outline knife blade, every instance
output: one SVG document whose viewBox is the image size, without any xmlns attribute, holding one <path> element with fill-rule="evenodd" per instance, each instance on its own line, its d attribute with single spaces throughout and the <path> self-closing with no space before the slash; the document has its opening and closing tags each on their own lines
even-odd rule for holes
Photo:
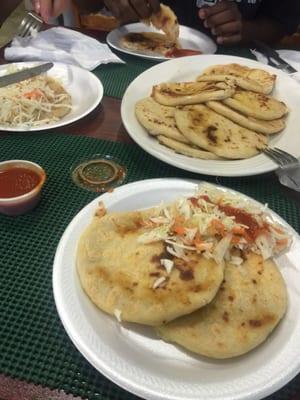
<svg viewBox="0 0 300 400">
<path fill-rule="evenodd" d="M 46 63 L 41 65 L 29 68 L 10 74 L 0 77 L 0 87 L 4 87 L 21 81 L 26 80 L 41 74 L 47 71 L 53 67 L 53 63 Z"/>
<path fill-rule="evenodd" d="M 267 58 L 271 65 L 285 71 L 286 72 L 290 74 L 297 72 L 298 72 L 295 68 L 291 66 L 288 62 L 281 58 L 277 51 L 261 41 L 256 40 L 255 39 L 254 44 L 257 50 L 267 57 Z"/>
</svg>

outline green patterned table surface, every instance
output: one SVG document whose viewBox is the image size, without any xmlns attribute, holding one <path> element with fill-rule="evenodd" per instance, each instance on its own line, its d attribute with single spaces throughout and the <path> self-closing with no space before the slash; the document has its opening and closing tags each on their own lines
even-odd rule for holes
<svg viewBox="0 0 300 400">
<path fill-rule="evenodd" d="M 102 65 L 98 67 L 93 71 L 100 79 L 104 87 L 104 95 L 121 98 L 129 84 L 141 73 L 153 66 L 158 64 L 158 62 L 148 60 L 128 55 L 115 51 L 118 56 L 126 62 L 125 64 L 112 64 Z M 248 58 L 255 59 L 250 50 L 245 48 L 225 47 L 219 47 L 216 54 L 235 55 Z"/>
<path fill-rule="evenodd" d="M 294 202 L 285 198 L 281 187 L 273 175 L 257 176 L 246 178 L 211 178 L 185 172 L 156 160 L 135 145 L 127 145 L 89 138 L 63 135 L 63 130 L 61 134 L 6 135 L 0 138 L 0 161 L 7 159 L 27 159 L 38 163 L 44 167 L 48 177 L 39 206 L 29 214 L 17 217 L 0 216 L 0 322 L 0 372 L 18 378 L 50 387 L 62 389 L 71 394 L 92 400 L 131 400 L 135 397 L 112 383 L 93 368 L 74 347 L 63 329 L 56 310 L 52 293 L 52 268 L 55 251 L 61 236 L 69 223 L 82 207 L 95 198 L 96 194 L 85 191 L 72 184 L 69 172 L 71 165 L 80 159 L 96 153 L 113 155 L 121 160 L 128 168 L 127 182 L 156 177 L 175 177 L 204 179 L 221 184 L 240 191 L 270 206 L 299 232 L 300 228 L 300 209 Z M 284 388 L 269 398 L 273 400 L 290 399 L 300 390 L 300 375 Z"/>
</svg>

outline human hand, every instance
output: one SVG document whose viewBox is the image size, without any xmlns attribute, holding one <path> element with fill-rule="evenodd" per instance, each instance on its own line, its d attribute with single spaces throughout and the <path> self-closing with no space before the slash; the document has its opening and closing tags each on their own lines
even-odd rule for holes
<svg viewBox="0 0 300 400">
<path fill-rule="evenodd" d="M 210 29 L 213 35 L 216 36 L 216 40 L 218 44 L 234 44 L 240 42 L 242 38 L 242 18 L 236 3 L 232 1 L 227 0 L 223 0 L 214 5 L 215 6 L 201 8 L 199 11 L 199 15 L 200 19 L 204 21 L 204 26 Z"/>
<path fill-rule="evenodd" d="M 69 0 L 34 0 L 32 1 L 34 9 L 38 14 L 40 14 L 43 19 L 46 23 L 48 22 L 50 18 L 55 18 L 61 14 L 65 11 L 69 4 Z"/>
<path fill-rule="evenodd" d="M 103 0 L 106 6 L 112 13 L 115 17 L 123 23 L 131 22 L 139 20 L 148 18 L 154 13 L 159 12 L 160 4 L 159 0 Z"/>
</svg>

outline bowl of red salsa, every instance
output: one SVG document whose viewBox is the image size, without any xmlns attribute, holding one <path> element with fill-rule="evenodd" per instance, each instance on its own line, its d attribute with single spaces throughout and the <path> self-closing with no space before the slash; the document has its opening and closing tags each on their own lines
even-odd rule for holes
<svg viewBox="0 0 300 400">
<path fill-rule="evenodd" d="M 34 208 L 38 203 L 40 199 L 41 191 L 46 179 L 46 174 L 43 168 L 33 162 L 22 160 L 10 160 L 8 161 L 0 162 L 0 213 L 8 215 L 20 215 L 28 212 Z"/>
</svg>

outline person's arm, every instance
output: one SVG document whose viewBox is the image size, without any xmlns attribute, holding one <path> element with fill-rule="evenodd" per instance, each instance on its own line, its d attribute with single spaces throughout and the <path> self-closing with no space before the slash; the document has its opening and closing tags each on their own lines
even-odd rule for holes
<svg viewBox="0 0 300 400">
<path fill-rule="evenodd" d="M 284 2 L 280 0 L 263 0 L 258 10 L 257 16 L 251 20 L 247 20 L 243 18 L 235 1 L 224 0 L 211 7 L 203 8 L 199 10 L 199 16 L 205 27 L 209 28 L 219 44 L 234 44 L 239 43 L 248 44 L 255 40 L 260 40 L 271 44 L 279 41 L 282 37 L 295 31 L 300 21 L 300 0 L 285 0 Z"/>
<path fill-rule="evenodd" d="M 104 0 L 104 2 L 107 7 L 117 19 L 118 19 L 123 23 L 131 22 L 136 21 L 150 17 L 153 13 L 158 12 L 160 5 L 159 0 Z"/>
<path fill-rule="evenodd" d="M 69 0 L 33 0 L 32 3 L 36 12 L 40 14 L 43 19 L 46 23 L 48 22 L 50 18 L 55 18 L 60 15 L 66 10 L 69 5 Z"/>
<path fill-rule="evenodd" d="M 21 2 L 21 0 L 2 0 L 1 2 L 0 11 L 1 9 L 0 16 L 0 27 L 6 19 Z"/>
</svg>

